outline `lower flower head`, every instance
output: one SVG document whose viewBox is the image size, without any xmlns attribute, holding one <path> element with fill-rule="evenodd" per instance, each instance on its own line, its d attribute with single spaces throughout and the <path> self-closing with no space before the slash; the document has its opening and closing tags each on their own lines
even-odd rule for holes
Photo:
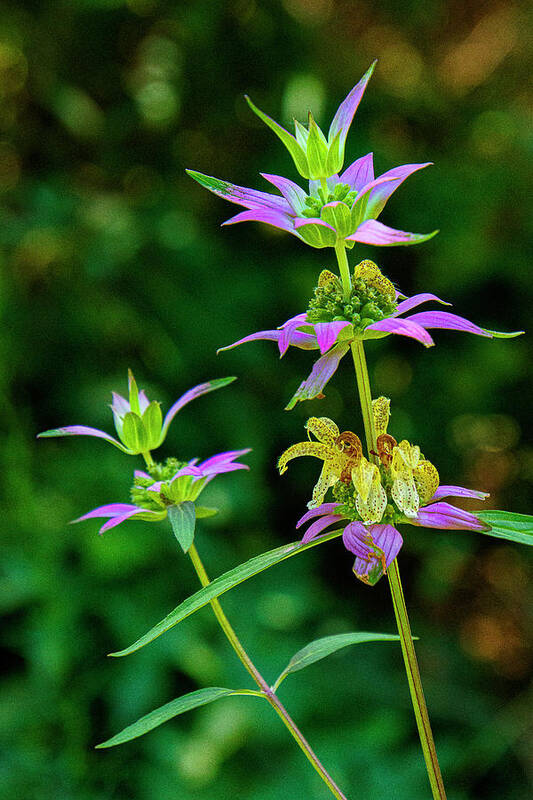
<svg viewBox="0 0 533 800">
<path fill-rule="evenodd" d="M 131 496 L 132 504 L 109 504 L 96 508 L 74 521 L 77 522 L 92 518 L 109 518 L 100 529 L 100 534 L 132 518 L 155 522 L 165 519 L 170 508 L 185 503 L 195 503 L 195 517 L 199 518 L 214 515 L 218 510 L 196 505 L 196 501 L 203 490 L 218 474 L 250 468 L 246 465 L 235 460 L 249 452 L 249 448 L 217 454 L 200 463 L 195 459 L 188 462 L 181 462 L 174 458 L 169 458 L 163 464 L 154 463 L 145 471 L 135 470 Z"/>
<path fill-rule="evenodd" d="M 425 459 L 418 446 L 403 440 L 399 443 L 387 432 L 390 413 L 388 398 L 381 397 L 373 402 L 374 426 L 377 437 L 377 450 L 372 452 L 373 462 L 363 456 L 359 438 L 349 430 L 339 435 L 337 424 L 326 418 L 310 418 L 307 428 L 317 436 L 318 442 L 303 442 L 292 446 L 281 457 L 278 465 L 281 473 L 285 471 L 288 460 L 301 455 L 313 455 L 325 462 L 308 506 L 309 510 L 296 527 L 316 517 L 301 541 L 308 542 L 333 523 L 348 521 L 343 533 L 343 540 L 346 547 L 357 556 L 354 568 L 357 577 L 370 585 L 378 581 L 401 548 L 402 538 L 396 528 L 397 524 L 408 523 L 429 527 L 483 530 L 487 527 L 470 513 L 438 501 L 443 497 L 454 496 L 485 498 L 487 494 L 450 486 L 440 486 L 438 472 L 432 463 Z M 342 448 L 342 440 L 358 442 L 358 446 L 348 454 Z M 332 488 L 334 502 L 323 503 L 328 488 Z"/>
</svg>

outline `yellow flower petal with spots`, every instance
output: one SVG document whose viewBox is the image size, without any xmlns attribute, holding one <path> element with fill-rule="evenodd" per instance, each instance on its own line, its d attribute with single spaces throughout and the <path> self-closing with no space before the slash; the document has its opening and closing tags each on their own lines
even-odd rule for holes
<svg viewBox="0 0 533 800">
<path fill-rule="evenodd" d="M 399 510 L 409 517 L 416 517 L 420 506 L 420 500 L 412 474 L 406 471 L 402 477 L 398 477 L 394 480 L 391 491 L 391 495 Z"/>
<path fill-rule="evenodd" d="M 393 476 L 394 477 L 402 472 L 406 468 L 411 471 L 417 467 L 420 459 L 420 449 L 418 445 L 412 445 L 406 440 L 402 440 L 394 450 L 391 468 Z"/>
<path fill-rule="evenodd" d="M 420 502 L 423 505 L 427 504 L 433 496 L 439 485 L 440 480 L 438 471 L 432 463 L 427 460 L 421 460 L 413 472 L 413 476 L 417 492 L 419 496 Z"/>
<path fill-rule="evenodd" d="M 394 301 L 396 297 L 394 286 L 391 281 L 382 274 L 378 266 L 370 260 L 364 260 L 354 267 L 354 279 L 360 278 L 364 279 L 367 284 L 374 287 L 390 301 Z"/>
<path fill-rule="evenodd" d="M 294 444 L 283 453 L 278 462 L 278 468 L 281 475 L 285 472 L 289 461 L 299 456 L 312 456 L 321 459 L 324 463 L 318 480 L 313 490 L 312 498 L 308 505 L 309 509 L 317 507 L 323 502 L 325 495 L 329 488 L 339 481 L 348 462 L 353 456 L 350 452 L 345 452 L 345 441 L 337 442 L 339 435 L 339 429 L 335 422 L 326 417 L 311 417 L 306 424 L 308 435 L 313 434 L 318 441 L 311 440 Z"/>
<path fill-rule="evenodd" d="M 356 508 L 364 523 L 368 524 L 381 522 L 387 504 L 387 498 L 386 493 L 381 483 L 380 475 L 378 467 L 374 464 L 370 463 L 366 458 L 362 457 L 359 463 L 352 471 L 352 481 L 357 492 L 356 499 Z"/>
<path fill-rule="evenodd" d="M 387 433 L 387 430 L 390 417 L 390 399 L 383 396 L 380 397 L 372 401 L 373 414 L 376 437 Z"/>
<path fill-rule="evenodd" d="M 312 417 L 307 420 L 306 427 L 308 434 L 312 433 L 318 441 L 332 447 L 334 446 L 336 438 L 338 437 L 340 432 L 338 427 L 334 421 L 326 417 Z"/>
</svg>

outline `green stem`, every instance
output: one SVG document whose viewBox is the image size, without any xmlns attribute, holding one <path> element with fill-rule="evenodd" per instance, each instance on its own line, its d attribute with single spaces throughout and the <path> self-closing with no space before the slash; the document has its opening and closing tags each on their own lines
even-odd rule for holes
<svg viewBox="0 0 533 800">
<path fill-rule="evenodd" d="M 355 370 L 366 439 L 370 460 L 375 461 L 377 458 L 371 453 L 376 451 L 376 438 L 375 434 L 370 385 L 364 349 L 363 341 L 359 339 L 352 341 L 351 349 Z"/>
<path fill-rule="evenodd" d="M 150 469 L 150 467 L 154 466 L 154 461 L 149 450 L 142 453 L 143 457 L 148 468 L 149 467 Z"/>
<path fill-rule="evenodd" d="M 434 800 L 446 800 L 446 796 L 425 700 L 420 674 L 400 577 L 397 558 L 390 564 L 387 572 L 397 626 L 401 641 L 401 646 L 413 707 L 425 762 Z M 376 442 L 373 418 L 371 389 L 362 340 L 355 340 L 351 346 L 364 425 L 368 452 L 376 451 Z M 343 272 L 349 274 L 344 246 L 341 257 L 338 246 L 336 249 L 345 295 L 350 287 L 343 277 Z"/>
<path fill-rule="evenodd" d="M 229 642 L 243 665 L 261 690 L 263 695 L 274 709 L 289 731 L 313 767 L 328 787 L 337 800 L 347 800 L 346 796 L 340 790 L 323 766 L 311 747 L 282 704 L 272 688 L 266 682 L 251 660 L 226 616 L 217 598 L 215 598 L 209 602 L 217 619 Z M 207 586 L 210 581 L 202 561 L 194 544 L 192 544 L 188 552 L 195 570 L 203 587 Z"/>
<path fill-rule="evenodd" d="M 339 267 L 341 280 L 342 282 L 344 293 L 344 299 L 348 301 L 351 291 L 351 280 L 345 245 L 344 240 L 338 240 L 335 246 L 335 250 Z"/>
</svg>

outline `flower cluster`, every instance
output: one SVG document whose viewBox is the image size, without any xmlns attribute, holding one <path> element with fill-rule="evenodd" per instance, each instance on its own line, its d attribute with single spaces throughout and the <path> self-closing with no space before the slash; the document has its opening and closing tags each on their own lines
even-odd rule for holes
<svg viewBox="0 0 533 800">
<path fill-rule="evenodd" d="M 437 233 L 417 234 L 391 228 L 376 220 L 392 193 L 413 173 L 427 166 L 431 162 L 404 165 L 392 169 L 378 177 L 374 177 L 373 154 L 369 153 L 353 162 L 342 174 L 338 174 L 343 165 L 345 141 L 353 118 L 375 65 L 375 62 L 338 108 L 326 138 L 310 114 L 308 129 L 295 120 L 295 137 L 259 109 L 247 98 L 250 107 L 277 135 L 289 151 L 300 174 L 310 180 L 306 191 L 297 184 L 285 177 L 263 173 L 262 176 L 278 190 L 280 194 L 271 194 L 240 186 L 191 170 L 186 171 L 193 179 L 216 195 L 248 209 L 225 221 L 224 225 L 247 221 L 259 221 L 289 232 L 309 245 L 316 248 L 333 247 L 341 243 L 351 249 L 356 242 L 385 246 L 414 244 L 428 240 Z"/>
<path fill-rule="evenodd" d="M 149 466 L 146 471 L 135 470 L 134 481 L 131 491 L 132 504 L 111 503 L 94 509 L 76 520 L 78 522 L 93 518 L 105 518 L 109 520 L 100 527 L 100 534 L 132 518 L 155 522 L 164 519 L 167 515 L 169 507 L 176 506 L 184 502 L 195 502 L 203 490 L 217 474 L 243 469 L 249 469 L 247 465 L 235 461 L 235 459 L 249 452 L 249 448 L 237 451 L 229 451 L 215 455 L 200 463 L 195 459 L 188 462 L 180 462 L 173 458 L 168 458 L 164 464 L 155 463 Z M 195 515 L 197 519 L 217 514 L 216 509 L 195 505 Z"/>
<path fill-rule="evenodd" d="M 332 524 L 349 520 L 343 532 L 343 541 L 347 549 L 356 555 L 354 570 L 357 577 L 372 586 L 376 583 L 399 552 L 403 542 L 396 525 L 403 523 L 436 528 L 486 530 L 477 517 L 440 500 L 445 497 L 456 496 L 483 499 L 489 495 L 455 486 L 440 486 L 438 470 L 421 452 L 419 447 L 405 440 L 398 442 L 388 432 L 390 401 L 383 396 L 373 401 L 374 427 L 376 438 L 376 450 L 371 452 L 372 460 L 365 458 L 360 438 L 351 431 L 340 432 L 338 426 L 328 418 L 310 418 L 305 427 L 316 439 L 294 444 L 284 452 L 277 463 L 281 475 L 286 471 L 289 460 L 301 456 L 313 456 L 323 460 L 323 466 L 308 506 L 309 510 L 298 522 L 297 527 L 313 519 L 302 540 L 308 543 Z M 329 487 L 336 502 L 323 503 Z"/>
<path fill-rule="evenodd" d="M 462 317 L 445 311 L 433 311 L 404 315 L 421 304 L 432 301 L 445 305 L 451 305 L 430 293 L 423 293 L 408 297 L 400 293 L 374 262 L 365 259 L 354 267 L 350 294 L 346 297 L 339 278 L 328 270 L 322 270 L 307 311 L 289 319 L 278 328 L 253 333 L 223 348 L 219 352 L 256 340 L 269 340 L 277 342 L 282 357 L 290 346 L 310 350 L 318 349 L 323 356 L 316 361 L 309 377 L 301 384 L 287 406 L 288 411 L 299 401 L 322 397 L 325 386 L 336 371 L 341 360 L 355 340 L 377 339 L 393 334 L 415 339 L 428 348 L 434 344 L 428 329 L 446 329 L 469 333 L 490 338 L 494 337 L 505 338 L 517 336 L 522 332 L 503 333 L 482 328 Z"/>
<path fill-rule="evenodd" d="M 144 391 L 139 389 L 130 369 L 128 400 L 113 391 L 111 408 L 119 441 L 104 431 L 85 426 L 69 426 L 51 430 L 39 434 L 40 438 L 82 435 L 102 438 L 129 455 L 142 454 L 147 464 L 147 471 L 136 470 L 131 494 L 132 504 L 112 503 L 97 507 L 73 522 L 94 518 L 104 518 L 108 520 L 100 529 L 100 534 L 132 518 L 155 522 L 166 518 L 171 508 L 176 508 L 185 503 L 194 504 L 194 519 L 214 515 L 218 510 L 196 505 L 196 501 L 203 490 L 217 474 L 248 468 L 245 464 L 239 463 L 235 459 L 251 451 L 247 449 L 219 453 L 200 463 L 198 457 L 185 463 L 169 457 L 164 463 L 154 463 L 150 451 L 159 447 L 166 437 L 170 424 L 175 416 L 184 406 L 197 397 L 227 385 L 233 381 L 233 377 L 212 380 L 195 386 L 180 397 L 172 406 L 163 420 L 159 402 L 149 401 Z"/>
</svg>

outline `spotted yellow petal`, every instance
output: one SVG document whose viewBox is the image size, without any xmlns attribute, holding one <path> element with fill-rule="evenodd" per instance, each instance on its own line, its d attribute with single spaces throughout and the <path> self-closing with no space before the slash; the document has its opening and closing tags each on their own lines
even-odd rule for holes
<svg viewBox="0 0 533 800">
<path fill-rule="evenodd" d="M 364 260 L 354 267 L 354 279 L 359 278 L 363 278 L 367 284 L 374 287 L 390 301 L 394 301 L 396 297 L 394 286 L 391 281 L 382 274 L 378 266 L 370 260 Z"/>
<path fill-rule="evenodd" d="M 383 396 L 380 397 L 372 401 L 372 405 L 376 437 L 383 434 L 386 434 L 390 417 L 390 399 Z"/>
<path fill-rule="evenodd" d="M 423 505 L 429 502 L 435 493 L 439 485 L 439 475 L 437 470 L 433 464 L 427 460 L 421 460 L 413 472 L 413 476 L 417 492 L 419 496 L 420 502 Z"/>
<path fill-rule="evenodd" d="M 406 440 L 402 440 L 393 451 L 392 468 L 393 478 L 403 472 L 405 468 L 411 471 L 417 467 L 420 459 L 420 449 L 418 445 L 412 445 Z"/>
<path fill-rule="evenodd" d="M 278 463 L 278 468 L 281 475 L 286 471 L 288 462 L 296 457 L 305 456 L 313 456 L 325 460 L 328 458 L 329 451 L 327 446 L 319 442 L 313 442 L 307 441 L 294 444 L 287 449 L 280 457 Z"/>
<path fill-rule="evenodd" d="M 321 271 L 321 272 L 318 278 L 318 287 L 330 291 L 335 290 L 342 291 L 342 286 L 340 281 L 338 277 L 333 273 L 329 270 L 325 269 Z"/>
<path fill-rule="evenodd" d="M 321 505 L 324 499 L 325 495 L 329 488 L 335 484 L 340 478 L 342 467 L 334 461 L 329 460 L 325 462 L 318 480 L 313 490 L 312 498 L 306 506 L 310 509 L 315 508 Z"/>
<path fill-rule="evenodd" d="M 408 517 L 415 517 L 419 511 L 420 502 L 414 479 L 411 474 L 406 471 L 403 476 L 395 479 L 392 486 L 391 495 L 399 510 L 403 512 Z"/>
<path fill-rule="evenodd" d="M 381 483 L 380 475 L 378 467 L 374 464 L 372 464 L 362 457 L 359 463 L 352 471 L 352 480 L 357 492 L 356 499 L 356 508 L 363 521 L 368 524 L 380 522 L 387 504 L 387 498 L 386 493 Z"/>
<path fill-rule="evenodd" d="M 336 438 L 338 437 L 340 432 L 338 427 L 334 421 L 326 417 L 312 417 L 307 420 L 306 427 L 308 434 L 312 433 L 318 441 L 330 447 L 334 447 Z"/>
</svg>

